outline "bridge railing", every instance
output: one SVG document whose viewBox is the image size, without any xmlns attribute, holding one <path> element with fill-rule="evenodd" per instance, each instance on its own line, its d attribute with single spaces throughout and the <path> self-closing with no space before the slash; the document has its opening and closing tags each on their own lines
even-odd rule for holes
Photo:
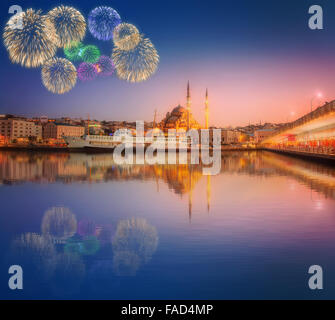
<svg viewBox="0 0 335 320">
<path fill-rule="evenodd" d="M 271 145 L 272 146 L 268 146 L 265 148 L 281 151 L 288 151 L 304 153 L 318 154 L 329 155 L 335 155 L 335 147 L 333 146 L 289 146 L 280 145 L 275 146 Z"/>
</svg>

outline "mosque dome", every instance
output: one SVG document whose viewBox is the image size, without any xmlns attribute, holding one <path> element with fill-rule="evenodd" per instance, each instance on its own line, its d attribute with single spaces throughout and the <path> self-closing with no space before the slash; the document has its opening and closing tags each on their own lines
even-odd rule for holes
<svg viewBox="0 0 335 320">
<path fill-rule="evenodd" d="M 180 105 L 179 105 L 173 109 L 171 113 L 171 115 L 179 116 L 180 115 L 183 113 L 185 113 L 188 111 L 185 108 Z"/>
</svg>

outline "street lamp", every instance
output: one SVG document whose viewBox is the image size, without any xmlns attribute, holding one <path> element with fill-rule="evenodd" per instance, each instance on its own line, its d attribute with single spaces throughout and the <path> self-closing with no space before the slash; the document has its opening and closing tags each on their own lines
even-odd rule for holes
<svg viewBox="0 0 335 320">
<path fill-rule="evenodd" d="M 313 102 L 315 98 L 322 98 L 322 96 L 323 96 L 321 92 L 319 92 L 314 96 L 312 97 L 311 102 L 311 113 L 313 110 Z"/>
</svg>

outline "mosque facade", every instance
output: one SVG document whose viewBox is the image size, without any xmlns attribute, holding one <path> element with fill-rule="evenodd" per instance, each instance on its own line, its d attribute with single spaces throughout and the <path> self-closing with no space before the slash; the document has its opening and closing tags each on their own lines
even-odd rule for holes
<svg viewBox="0 0 335 320">
<path fill-rule="evenodd" d="M 204 128 L 194 119 L 191 110 L 191 101 L 190 86 L 188 82 L 187 87 L 187 93 L 186 108 L 180 105 L 176 107 L 170 112 L 168 112 L 164 118 L 159 124 L 160 129 L 166 132 L 171 129 L 182 130 L 196 129 L 196 130 Z M 206 115 L 206 128 L 208 125 L 208 93 L 206 90 L 206 100 L 205 105 L 206 105 L 205 109 Z"/>
</svg>

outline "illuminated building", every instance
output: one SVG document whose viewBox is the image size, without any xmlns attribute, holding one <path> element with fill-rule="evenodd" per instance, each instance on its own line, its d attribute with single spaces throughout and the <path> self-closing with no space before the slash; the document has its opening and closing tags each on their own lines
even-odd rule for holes
<svg viewBox="0 0 335 320">
<path fill-rule="evenodd" d="M 5 137 L 9 139 L 26 138 L 31 137 L 42 138 L 42 126 L 38 125 L 31 121 L 27 121 L 26 119 L 16 118 L 8 118 L 4 119 L 0 119 L 0 135 Z"/>
<path fill-rule="evenodd" d="M 273 135 L 274 131 L 273 129 L 262 129 L 260 130 L 256 130 L 254 133 L 254 138 L 256 143 L 259 143 L 265 139 Z"/>
<path fill-rule="evenodd" d="M 45 126 L 43 130 L 43 138 L 50 139 L 60 139 L 64 136 L 75 137 L 79 137 L 83 136 L 85 132 L 85 128 L 81 126 L 71 125 L 63 123 L 59 123 L 51 122 L 46 125 Z"/>
<path fill-rule="evenodd" d="M 172 110 L 172 112 L 168 112 L 165 117 L 160 123 L 160 127 L 163 131 L 167 132 L 169 129 L 184 130 L 186 131 L 190 129 L 200 129 L 201 125 L 193 118 L 191 111 L 191 102 L 190 87 L 188 82 L 187 88 L 186 105 L 187 107 L 185 108 L 179 105 Z"/>
</svg>

